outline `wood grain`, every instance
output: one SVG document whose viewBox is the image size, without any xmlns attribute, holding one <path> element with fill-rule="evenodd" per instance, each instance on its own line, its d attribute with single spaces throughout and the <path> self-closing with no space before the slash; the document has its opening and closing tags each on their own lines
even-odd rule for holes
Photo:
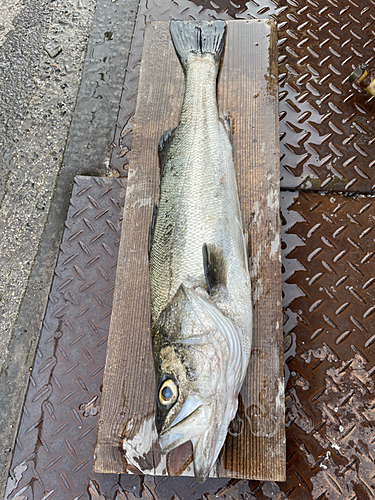
<svg viewBox="0 0 375 500">
<path fill-rule="evenodd" d="M 285 481 L 284 387 L 282 353 L 281 275 L 279 205 L 279 166 L 276 27 L 269 21 L 255 20 L 251 21 L 229 21 L 225 52 L 218 82 L 218 99 L 221 112 L 228 110 L 234 120 L 233 150 L 243 221 L 250 234 L 250 265 L 253 290 L 254 322 L 252 354 L 246 380 L 241 391 L 239 410 L 232 424 L 224 447 L 212 476 Z M 184 84 L 183 73 L 170 40 L 168 22 L 152 22 L 146 29 L 135 119 L 135 125 L 116 281 L 94 465 L 94 471 L 99 473 L 144 472 L 150 474 L 192 475 L 191 446 L 186 445 L 170 453 L 167 459 L 161 456 L 153 432 L 155 382 L 149 324 L 150 309 L 147 246 L 148 230 L 154 204 L 158 197 L 158 168 L 157 145 L 162 132 L 177 124 L 183 96 Z M 122 448 L 127 449 L 126 458 Z"/>
</svg>

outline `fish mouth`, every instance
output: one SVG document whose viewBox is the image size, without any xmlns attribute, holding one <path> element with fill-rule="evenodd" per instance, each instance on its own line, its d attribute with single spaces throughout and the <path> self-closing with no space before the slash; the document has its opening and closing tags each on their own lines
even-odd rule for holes
<svg viewBox="0 0 375 500">
<path fill-rule="evenodd" d="M 181 410 L 169 427 L 160 433 L 159 438 L 159 443 L 163 453 L 167 453 L 178 446 L 192 439 L 206 430 L 208 426 L 208 422 L 202 410 L 203 402 L 202 400 L 194 396 L 189 396 L 185 402 Z"/>
<path fill-rule="evenodd" d="M 226 431 L 222 436 L 217 434 L 217 426 L 211 420 L 213 409 L 197 397 L 191 396 L 186 401 L 180 412 L 170 426 L 159 435 L 159 444 L 163 453 L 166 453 L 190 440 L 193 446 L 193 456 L 194 472 L 196 480 L 201 483 L 206 481 L 221 449 L 226 436 Z"/>
</svg>

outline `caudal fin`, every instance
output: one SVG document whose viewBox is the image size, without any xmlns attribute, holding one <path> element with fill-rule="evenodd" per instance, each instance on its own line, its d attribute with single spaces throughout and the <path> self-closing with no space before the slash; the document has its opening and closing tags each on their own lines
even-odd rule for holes
<svg viewBox="0 0 375 500">
<path fill-rule="evenodd" d="M 171 21 L 170 26 L 170 33 L 177 54 L 183 67 L 185 68 L 189 54 L 195 54 L 199 55 L 212 54 L 218 66 L 220 60 L 224 45 L 226 30 L 226 22 L 218 20 L 216 21 L 203 21 L 199 22 L 179 21 Z"/>
</svg>

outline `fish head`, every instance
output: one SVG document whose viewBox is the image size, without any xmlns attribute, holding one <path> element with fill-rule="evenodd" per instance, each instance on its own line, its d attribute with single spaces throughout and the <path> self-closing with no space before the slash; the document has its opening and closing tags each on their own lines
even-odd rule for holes
<svg viewBox="0 0 375 500">
<path fill-rule="evenodd" d="M 182 286 L 166 310 L 158 336 L 160 342 L 155 344 L 154 348 L 157 382 L 156 415 L 156 426 L 162 451 L 166 453 L 190 440 L 193 446 L 193 460 L 196 479 L 201 482 L 205 481 L 223 446 L 230 421 L 234 418 L 238 404 L 238 373 L 232 369 L 230 359 L 233 354 L 230 350 L 227 336 L 233 334 L 234 325 L 204 294 Z"/>
</svg>

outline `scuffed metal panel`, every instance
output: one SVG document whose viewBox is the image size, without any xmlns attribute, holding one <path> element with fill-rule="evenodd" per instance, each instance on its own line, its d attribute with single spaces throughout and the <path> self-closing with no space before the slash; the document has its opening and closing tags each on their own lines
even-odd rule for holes
<svg viewBox="0 0 375 500">
<path fill-rule="evenodd" d="M 124 187 L 118 179 L 80 178 L 75 183 L 65 232 L 37 354 L 25 403 L 6 498 L 53 499 L 164 499 L 279 499 L 314 500 L 326 498 L 351 500 L 372 498 L 375 469 L 374 393 L 375 355 L 375 268 L 373 259 L 375 232 L 375 197 L 370 196 L 283 192 L 281 200 L 282 214 L 284 317 L 284 345 L 287 409 L 287 482 L 280 483 L 234 480 L 210 480 L 201 486 L 192 478 L 159 478 L 124 475 L 99 475 L 92 472 L 93 456 L 114 281 Z"/>
<path fill-rule="evenodd" d="M 185 0 L 181 2 L 158 2 L 141 0 L 129 60 L 121 102 L 111 162 L 111 166 L 121 175 L 125 175 L 130 154 L 133 122 L 145 23 L 152 20 L 188 19 L 243 19 L 271 17 L 277 20 L 279 41 L 279 68 L 281 175 L 281 184 L 284 189 L 297 188 L 312 190 L 342 190 L 371 193 L 375 190 L 374 170 L 375 161 L 371 152 L 375 143 L 374 114 L 374 98 L 359 90 L 347 80 L 353 68 L 361 62 L 374 63 L 374 0 L 354 2 L 343 5 L 335 0 L 281 0 L 278 5 L 270 0 L 245 2 L 222 1 L 216 2 Z"/>
</svg>

